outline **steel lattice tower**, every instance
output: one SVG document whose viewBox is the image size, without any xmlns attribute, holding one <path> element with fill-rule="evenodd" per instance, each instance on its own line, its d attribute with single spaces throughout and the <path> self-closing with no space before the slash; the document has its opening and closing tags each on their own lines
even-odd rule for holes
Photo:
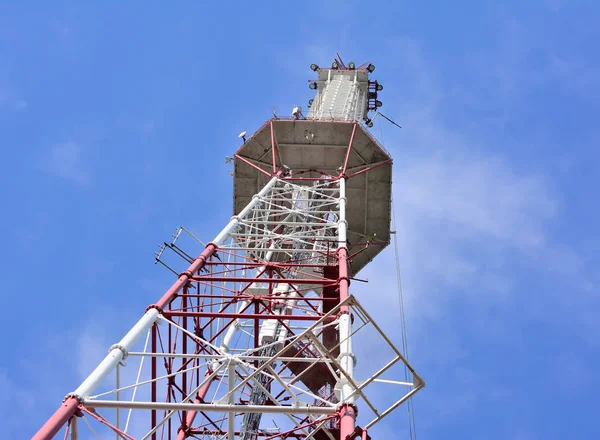
<svg viewBox="0 0 600 440">
<path fill-rule="evenodd" d="M 330 68 L 310 67 L 319 77 L 308 85 L 317 93 L 306 116 L 296 107 L 291 118 L 274 117 L 246 140 L 234 156 L 234 216 L 195 259 L 178 245 L 183 227 L 166 246 L 191 263 L 157 302 L 149 306 L 141 318 L 119 342 L 110 347 L 108 355 L 78 388 L 66 396 L 64 402 L 33 438 L 39 440 L 55 437 L 76 439 L 88 425 L 103 438 L 199 439 L 262 439 L 289 438 L 325 440 L 368 439 L 367 430 L 422 388 L 425 384 L 349 290 L 351 281 L 390 241 L 392 158 L 364 127 L 374 125 L 368 115 L 382 104 L 376 98 L 382 86 L 368 78 L 375 66 L 344 64 L 338 56 Z M 367 328 L 370 341 L 385 358 L 368 359 L 359 373 L 352 341 Z M 394 402 L 380 409 L 369 395 L 369 388 L 376 383 L 388 383 Z M 398 364 L 408 373 L 404 381 L 381 379 Z M 361 405 L 361 424 L 356 418 Z"/>
</svg>

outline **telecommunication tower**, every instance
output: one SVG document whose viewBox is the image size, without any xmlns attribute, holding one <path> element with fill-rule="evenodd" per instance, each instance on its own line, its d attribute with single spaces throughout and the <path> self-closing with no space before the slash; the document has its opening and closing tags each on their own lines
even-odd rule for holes
<svg viewBox="0 0 600 440">
<path fill-rule="evenodd" d="M 188 268 L 176 274 L 177 279 L 120 341 L 111 346 L 105 358 L 77 389 L 67 395 L 62 404 L 34 436 L 36 440 L 59 438 L 185 439 L 301 439 L 330 440 L 369 439 L 368 430 L 425 386 L 421 379 L 349 289 L 353 279 L 390 241 L 392 158 L 363 125 L 373 127 L 369 114 L 382 105 L 377 96 L 383 87 L 368 77 L 376 68 L 371 64 L 344 64 L 338 55 L 330 68 L 310 67 L 318 77 L 308 84 L 316 93 L 305 116 L 297 105 L 289 117 L 273 117 L 247 139 L 242 132 L 243 144 L 230 160 L 234 163 L 233 217 L 197 257 L 191 257 L 180 244 L 185 235 L 197 239 L 183 227 L 158 252 L 157 261 L 163 263 L 167 249 L 190 263 Z M 403 381 L 385 378 L 400 368 L 406 373 Z M 359 359 L 361 348 L 371 348 L 368 358 Z M 386 392 L 370 392 L 375 386 L 384 384 Z M 366 301 L 377 301 L 376 292 Z"/>
</svg>

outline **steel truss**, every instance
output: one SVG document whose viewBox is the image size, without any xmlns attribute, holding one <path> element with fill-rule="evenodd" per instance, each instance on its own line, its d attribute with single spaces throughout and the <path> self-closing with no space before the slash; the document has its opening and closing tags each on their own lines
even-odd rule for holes
<svg viewBox="0 0 600 440">
<path fill-rule="evenodd" d="M 366 431 L 424 386 L 416 372 L 349 291 L 345 178 L 326 176 L 299 184 L 280 173 L 273 177 L 240 213 L 232 219 L 156 304 L 150 305 L 141 319 L 121 341 L 111 347 L 108 355 L 33 438 L 47 440 L 60 431 L 74 439 L 83 431 L 82 420 L 103 437 L 112 432 L 117 438 L 168 439 L 200 438 L 253 440 L 260 438 L 347 439 L 361 434 L 366 438 Z M 351 341 L 363 333 L 389 357 L 370 361 L 358 371 Z M 379 383 L 398 386 L 397 398 L 383 406 L 368 393 Z M 412 381 L 399 381 L 382 378 L 400 365 L 409 369 Z M 362 430 L 355 425 L 358 399 L 370 419 Z"/>
</svg>

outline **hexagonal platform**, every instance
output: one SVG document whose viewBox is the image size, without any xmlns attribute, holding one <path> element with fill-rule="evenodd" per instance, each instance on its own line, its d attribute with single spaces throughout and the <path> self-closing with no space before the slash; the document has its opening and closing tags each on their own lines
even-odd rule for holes
<svg viewBox="0 0 600 440">
<path fill-rule="evenodd" d="M 343 169 L 355 121 L 292 120 L 286 119 L 272 119 L 264 124 L 236 153 L 234 172 L 234 214 L 238 213 L 262 187 L 270 179 L 269 175 L 273 173 L 271 139 L 271 122 L 273 129 L 273 136 L 276 147 L 276 167 L 287 166 L 295 176 L 319 178 L 326 174 L 338 176 Z M 392 160 L 389 154 L 360 124 L 356 124 L 356 129 L 346 169 L 347 183 L 347 210 L 349 253 L 352 255 L 363 249 L 351 261 L 352 274 L 356 274 L 389 243 L 390 237 Z M 266 174 L 243 161 L 245 160 L 263 170 Z"/>
</svg>

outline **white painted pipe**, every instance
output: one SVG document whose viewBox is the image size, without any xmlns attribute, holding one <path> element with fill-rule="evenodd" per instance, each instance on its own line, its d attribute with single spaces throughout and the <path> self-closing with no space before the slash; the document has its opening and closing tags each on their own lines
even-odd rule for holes
<svg viewBox="0 0 600 440">
<path fill-rule="evenodd" d="M 351 319 L 350 314 L 346 313 L 339 317 L 340 353 L 338 358 L 340 365 L 349 378 L 353 379 L 354 367 L 354 356 L 352 350 L 351 331 Z M 342 375 L 340 383 L 341 387 L 341 401 L 345 403 L 354 403 L 355 400 L 354 389 L 346 376 Z"/>
<path fill-rule="evenodd" d="M 339 181 L 339 189 L 340 193 L 339 202 L 339 209 L 338 232 L 338 248 L 346 247 L 347 239 L 347 232 L 346 209 L 347 200 L 346 197 L 346 179 L 342 177 Z"/>
<path fill-rule="evenodd" d="M 251 201 L 246 206 L 238 215 L 233 217 L 228 224 L 217 236 L 214 240 L 213 243 L 218 246 L 224 243 L 228 239 L 229 235 L 235 228 L 239 222 L 239 220 L 244 218 L 259 202 L 262 197 L 277 183 L 279 177 L 273 177 L 259 192 L 259 193 L 253 196 Z"/>
<path fill-rule="evenodd" d="M 352 350 L 352 343 L 351 338 L 352 328 L 351 317 L 349 313 L 343 313 L 339 318 L 340 353 L 339 358 L 340 365 L 349 378 L 353 378 L 354 368 L 354 356 Z M 338 248 L 346 248 L 347 244 L 346 197 L 346 179 L 342 177 L 339 181 L 339 188 L 340 192 L 339 205 L 338 240 Z M 352 403 L 355 401 L 354 390 L 347 377 L 342 375 L 340 383 L 341 389 L 341 401 L 347 403 Z"/>
<path fill-rule="evenodd" d="M 218 247 L 225 242 L 229 237 L 231 233 L 237 226 L 240 220 L 245 218 L 262 198 L 274 187 L 278 180 L 278 177 L 273 177 L 261 190 L 258 194 L 254 195 L 251 201 L 238 215 L 233 217 L 226 227 L 218 234 L 214 241 L 214 242 Z M 239 327 L 240 323 L 239 319 L 236 319 L 229 327 L 223 338 L 221 346 L 219 348 L 224 353 L 229 353 L 230 349 L 229 346 Z M 238 307 L 238 311 L 242 310 L 249 305 L 249 300 L 243 300 Z M 274 251 L 270 250 L 265 259 L 268 261 L 271 257 Z M 256 268 L 256 276 L 265 268 Z"/>
<path fill-rule="evenodd" d="M 70 440 L 78 440 L 79 436 L 78 435 L 78 417 L 76 416 L 72 416 L 70 420 Z"/>
<path fill-rule="evenodd" d="M 228 368 L 228 385 L 229 397 L 228 399 L 229 405 L 233 405 L 234 402 L 235 394 L 233 391 L 236 382 L 235 373 L 235 363 L 230 361 Z M 228 440 L 234 440 L 235 426 L 235 413 L 231 412 L 228 415 Z"/>
<path fill-rule="evenodd" d="M 210 403 L 199 404 L 191 403 L 161 402 L 141 402 L 104 400 L 84 399 L 83 404 L 88 408 L 118 408 L 145 409 L 185 411 L 200 411 L 246 413 L 262 413 L 285 414 L 333 414 L 337 412 L 336 407 L 325 407 L 306 405 L 293 405 L 283 406 L 261 405 L 222 404 Z"/>
<path fill-rule="evenodd" d="M 148 310 L 134 326 L 109 353 L 105 358 L 72 394 L 80 398 L 84 398 L 90 395 L 104 380 L 116 366 L 126 356 L 123 350 L 127 351 L 132 348 L 139 338 L 149 330 L 158 318 L 159 314 L 157 309 L 152 308 Z"/>
<path fill-rule="evenodd" d="M 149 330 L 159 317 L 159 311 L 154 308 L 148 310 L 134 326 L 121 340 L 118 344 L 115 344 L 106 357 L 86 379 L 81 384 L 71 395 L 83 399 L 90 395 L 106 378 L 126 356 L 128 352 L 142 335 Z M 226 240 L 237 225 L 240 219 L 244 218 L 259 202 L 262 197 L 276 185 L 278 178 L 274 176 L 238 215 L 231 219 L 227 226 L 218 234 L 213 243 L 218 246 Z"/>
<path fill-rule="evenodd" d="M 231 324 L 223 338 L 221 346 L 219 348 L 224 353 L 230 353 L 230 344 L 237 331 L 240 327 L 240 320 L 238 318 Z M 270 261 L 275 251 L 275 243 L 272 243 L 265 255 L 264 261 Z M 248 306 L 250 302 L 249 300 L 243 300 L 238 307 L 238 312 L 242 310 Z M 258 278 L 259 274 L 265 270 L 264 265 L 255 269 L 255 277 Z M 259 194 L 262 198 L 266 193 L 264 189 L 277 178 L 273 178 Z M 291 214 L 288 214 L 284 220 L 291 218 Z M 240 214 L 239 218 L 243 218 Z M 243 214 L 247 216 L 247 213 Z"/>
<path fill-rule="evenodd" d="M 130 351 L 129 356 L 148 357 L 182 358 L 205 359 L 213 360 L 225 358 L 221 355 L 209 355 L 201 354 L 179 353 L 153 353 L 131 352 Z M 277 358 L 280 362 L 302 362 L 306 363 L 323 362 L 332 363 L 333 361 L 326 359 L 319 358 L 289 357 L 282 356 Z M 268 360 L 272 357 L 264 356 L 253 356 L 237 355 L 236 359 L 243 361 Z M 305 327 L 290 327 L 293 329 L 307 330 Z M 243 351 L 247 351 L 247 349 L 243 349 Z"/>
<path fill-rule="evenodd" d="M 228 328 L 226 333 L 219 348 L 224 353 L 229 353 L 230 349 L 229 346 L 236 332 L 239 328 L 240 322 L 239 318 L 236 318 Z M 245 300 L 239 303 L 237 314 L 238 313 L 245 308 L 250 304 L 250 300 Z"/>
</svg>

